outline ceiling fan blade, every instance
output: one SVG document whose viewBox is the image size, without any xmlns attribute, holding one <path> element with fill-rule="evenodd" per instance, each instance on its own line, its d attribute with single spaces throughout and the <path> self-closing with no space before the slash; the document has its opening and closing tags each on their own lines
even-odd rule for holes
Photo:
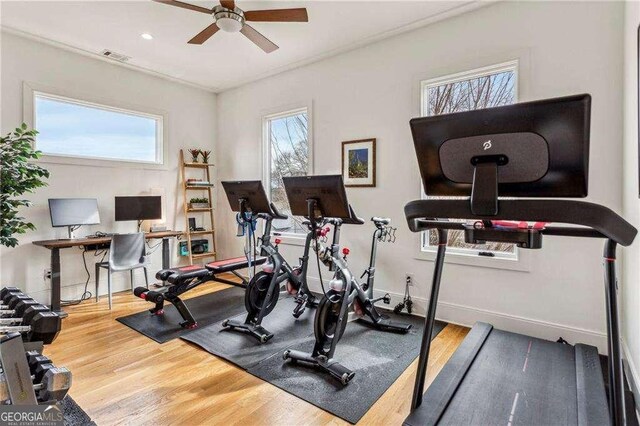
<svg viewBox="0 0 640 426">
<path fill-rule="evenodd" d="M 247 21 L 277 22 L 308 22 L 308 16 L 306 8 L 296 8 L 292 9 L 284 9 L 262 10 L 248 11 L 244 12 Z"/>
<path fill-rule="evenodd" d="M 194 44 L 201 45 L 217 32 L 219 28 L 215 22 L 207 27 L 190 40 L 187 42 L 190 44 Z"/>
<path fill-rule="evenodd" d="M 240 32 L 265 52 L 270 53 L 278 49 L 278 46 L 256 30 L 252 27 L 246 24 L 245 24 Z"/>
<path fill-rule="evenodd" d="M 220 3 L 224 8 L 230 9 L 234 9 L 235 7 L 235 1 L 233 0 L 221 0 Z"/>
<path fill-rule="evenodd" d="M 152 0 L 157 2 L 186 9 L 203 13 L 210 14 L 212 13 L 212 10 L 204 8 L 199 6 L 186 3 L 176 0 Z"/>
</svg>

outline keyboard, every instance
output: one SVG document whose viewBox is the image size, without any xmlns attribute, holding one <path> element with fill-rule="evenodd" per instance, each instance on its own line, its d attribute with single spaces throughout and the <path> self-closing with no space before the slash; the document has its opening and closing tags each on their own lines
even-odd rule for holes
<svg viewBox="0 0 640 426">
<path fill-rule="evenodd" d="M 111 237 L 115 234 L 111 233 L 102 233 L 98 234 L 91 234 L 84 237 L 84 238 L 89 239 L 97 239 L 102 238 Z"/>
</svg>

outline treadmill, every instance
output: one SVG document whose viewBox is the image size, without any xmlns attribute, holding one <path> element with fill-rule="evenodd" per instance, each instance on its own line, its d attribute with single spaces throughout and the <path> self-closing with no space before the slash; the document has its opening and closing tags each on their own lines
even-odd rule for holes
<svg viewBox="0 0 640 426">
<path fill-rule="evenodd" d="M 626 425 L 615 268 L 616 246 L 630 246 L 638 231 L 613 211 L 597 204 L 567 199 L 587 197 L 591 98 L 587 94 L 446 115 L 413 119 L 410 123 L 423 183 L 427 194 L 454 198 L 419 200 L 408 203 L 405 207 L 406 220 L 412 232 L 434 231 L 438 238 L 438 247 L 410 414 L 405 421 L 405 425 Z M 557 343 L 496 329 L 485 323 L 476 323 L 424 394 L 425 377 L 446 250 L 448 231 L 463 231 L 467 243 L 504 242 L 516 244 L 520 249 L 541 249 L 543 236 L 603 239 L 607 328 L 609 391 L 607 395 L 596 347 Z"/>
</svg>

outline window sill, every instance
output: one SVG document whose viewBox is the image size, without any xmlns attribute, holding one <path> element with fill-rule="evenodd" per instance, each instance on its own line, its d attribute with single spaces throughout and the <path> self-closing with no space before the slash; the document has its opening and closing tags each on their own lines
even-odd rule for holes
<svg viewBox="0 0 640 426">
<path fill-rule="evenodd" d="M 518 259 L 496 258 L 485 257 L 473 254 L 451 253 L 447 253 L 445 257 L 445 263 L 449 263 L 475 267 L 480 267 L 527 272 L 531 272 L 531 253 L 527 250 L 518 250 Z M 436 257 L 436 251 L 420 251 L 415 258 L 419 260 L 434 262 Z"/>
<path fill-rule="evenodd" d="M 95 167 L 118 168 L 144 169 L 155 170 L 168 170 L 169 168 L 167 164 L 162 164 L 154 163 L 119 160 L 111 160 L 92 158 L 87 158 L 67 156 L 51 155 L 43 154 L 41 158 L 37 161 L 44 163 L 65 165 L 84 166 Z"/>
</svg>

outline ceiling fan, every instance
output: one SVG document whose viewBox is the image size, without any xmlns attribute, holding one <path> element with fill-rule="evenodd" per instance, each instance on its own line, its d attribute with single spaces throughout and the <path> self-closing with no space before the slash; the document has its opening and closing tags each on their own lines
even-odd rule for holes
<svg viewBox="0 0 640 426">
<path fill-rule="evenodd" d="M 239 32 L 267 53 L 275 52 L 278 46 L 252 27 L 248 25 L 245 21 L 264 22 L 308 22 L 307 8 L 278 9 L 266 10 L 244 11 L 237 7 L 234 0 L 221 0 L 219 5 L 210 9 L 176 0 L 152 0 L 157 2 L 212 15 L 214 22 L 188 41 L 189 44 L 201 45 L 221 29 L 227 32 Z"/>
</svg>

